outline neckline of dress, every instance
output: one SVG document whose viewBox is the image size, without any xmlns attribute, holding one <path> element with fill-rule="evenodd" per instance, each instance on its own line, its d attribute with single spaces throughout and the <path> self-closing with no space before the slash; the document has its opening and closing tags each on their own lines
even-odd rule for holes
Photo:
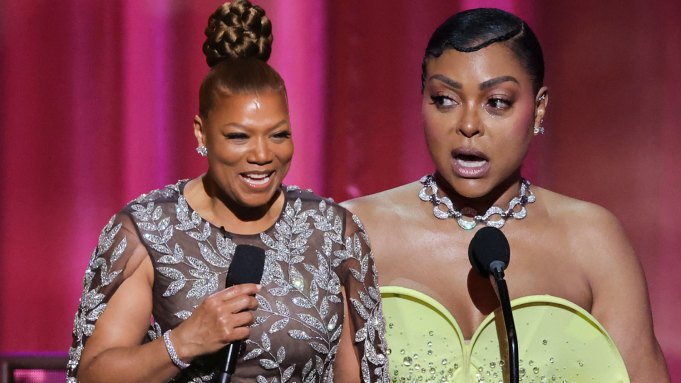
<svg viewBox="0 0 681 383">
<path fill-rule="evenodd" d="M 191 179 L 184 179 L 179 181 L 177 185 L 180 197 L 184 200 L 189 212 L 190 217 L 194 212 L 201 219 L 202 223 L 207 223 L 212 228 L 231 237 L 240 237 L 244 238 L 253 237 L 259 237 L 262 233 L 266 233 L 272 231 L 283 216 L 287 206 L 289 199 L 286 186 L 281 183 L 279 187 L 284 196 L 284 202 L 277 218 L 269 227 L 262 231 L 250 234 L 241 234 L 228 231 L 222 226 L 218 226 L 206 219 L 191 206 L 184 194 L 184 189 Z"/>
</svg>

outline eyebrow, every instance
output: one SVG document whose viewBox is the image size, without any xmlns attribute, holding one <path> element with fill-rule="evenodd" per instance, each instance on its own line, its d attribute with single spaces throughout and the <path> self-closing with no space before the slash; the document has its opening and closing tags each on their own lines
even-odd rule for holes
<svg viewBox="0 0 681 383">
<path fill-rule="evenodd" d="M 456 89 L 462 89 L 463 85 L 460 83 L 445 76 L 440 74 L 437 74 L 430 77 L 429 80 L 438 80 L 444 83 L 450 87 Z"/>
<path fill-rule="evenodd" d="M 484 90 L 495 86 L 501 83 L 509 81 L 519 84 L 518 80 L 512 76 L 502 76 L 482 82 L 479 86 L 479 90 Z M 461 83 L 451 79 L 441 74 L 437 74 L 430 77 L 430 80 L 438 80 L 444 83 L 450 87 L 456 89 L 461 89 L 464 87 Z"/>
<path fill-rule="evenodd" d="M 482 82 L 479 86 L 479 90 L 484 90 L 495 86 L 501 83 L 509 81 L 514 82 L 517 84 L 519 84 L 518 80 L 512 76 L 502 76 L 495 78 Z"/>
<path fill-rule="evenodd" d="M 250 126 L 245 125 L 235 122 L 230 122 L 223 125 L 225 127 L 233 127 L 244 130 L 250 130 Z M 267 129 L 270 131 L 278 129 L 282 126 L 285 125 L 290 125 L 290 121 L 287 119 L 285 119 L 281 120 Z"/>
</svg>

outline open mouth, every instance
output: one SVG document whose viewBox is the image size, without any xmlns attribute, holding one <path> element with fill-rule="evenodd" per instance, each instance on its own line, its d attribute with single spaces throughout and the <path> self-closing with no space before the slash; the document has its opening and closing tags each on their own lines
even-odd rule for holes
<svg viewBox="0 0 681 383">
<path fill-rule="evenodd" d="M 241 177 L 248 183 L 255 186 L 260 186 L 265 185 L 269 183 L 274 172 L 260 173 L 253 173 L 255 172 L 247 173 L 240 173 Z"/>
<path fill-rule="evenodd" d="M 485 154 L 477 150 L 470 148 L 460 148 L 452 152 L 452 162 L 454 170 L 459 176 L 467 178 L 476 178 L 484 176 L 489 169 L 489 160 Z"/>
<path fill-rule="evenodd" d="M 476 168 L 484 166 L 487 162 L 487 159 L 476 155 L 468 154 L 459 154 L 454 157 L 458 164 L 463 167 L 468 168 Z"/>
</svg>

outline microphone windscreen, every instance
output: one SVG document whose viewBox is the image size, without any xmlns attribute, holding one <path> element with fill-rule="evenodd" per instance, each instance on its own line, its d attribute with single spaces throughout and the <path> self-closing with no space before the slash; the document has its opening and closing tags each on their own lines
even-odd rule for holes
<svg viewBox="0 0 681 383">
<path fill-rule="evenodd" d="M 226 287 L 246 283 L 260 283 L 263 274 L 265 259 L 265 251 L 259 247 L 248 245 L 237 245 L 227 274 L 226 283 Z"/>
<path fill-rule="evenodd" d="M 483 276 L 486 277 L 490 274 L 490 264 L 495 261 L 501 261 L 507 266 L 510 260 L 510 247 L 507 239 L 501 230 L 494 227 L 487 226 L 480 229 L 474 236 L 469 245 L 468 252 L 470 262 L 474 269 Z"/>
</svg>

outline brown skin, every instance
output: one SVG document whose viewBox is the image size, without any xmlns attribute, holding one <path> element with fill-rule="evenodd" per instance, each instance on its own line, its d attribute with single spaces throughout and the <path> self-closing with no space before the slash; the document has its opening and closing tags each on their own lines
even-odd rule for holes
<svg viewBox="0 0 681 383">
<path fill-rule="evenodd" d="M 348 301 L 343 293 L 344 309 L 345 314 L 342 333 L 334 366 L 334 382 L 357 383 L 361 382 L 361 373 L 359 361 L 359 357 L 354 346 L 354 335 L 358 330 L 354 325 L 347 314 L 349 311 Z"/>
<path fill-rule="evenodd" d="M 78 373 L 78 382 L 166 382 L 176 375 L 179 370 L 171 361 L 161 338 L 141 346 L 148 325 L 152 307 L 153 267 L 149 258 L 145 255 L 140 265 L 120 287 L 112 297 L 106 309 L 99 319 L 94 333 L 88 340 L 84 349 Z M 242 284 L 215 293 L 204 300 L 191 317 L 178 326 L 171 334 L 171 339 L 181 360 L 189 362 L 199 355 L 215 352 L 229 343 L 247 337 L 254 317 L 251 310 L 256 309 L 258 304 L 253 295 L 261 288 L 254 284 Z M 143 248 L 138 251 L 147 252 Z"/>
<path fill-rule="evenodd" d="M 639 262 L 618 220 L 604 208 L 532 186 L 537 201 L 527 206 L 528 216 L 521 221 L 508 221 L 502 230 L 509 240 L 512 256 L 506 275 L 511 299 L 531 295 L 548 294 L 570 300 L 593 314 L 603 325 L 614 340 L 624 359 L 632 382 L 669 382 L 664 359 L 654 335 L 646 282 Z M 542 88 L 535 96 L 528 75 L 510 50 L 502 45 L 494 44 L 477 52 L 465 53 L 449 50 L 428 62 L 422 110 L 427 143 L 436 168 L 440 195 L 447 194 L 457 207 L 470 206 L 483 214 L 492 204 L 505 208 L 518 191 L 521 165 L 533 136 L 533 127 L 541 124 L 548 101 L 547 88 Z M 398 285 L 421 291 L 442 303 L 457 319 L 466 339 L 470 338 L 483 319 L 499 305 L 490 281 L 472 272 L 467 253 L 468 246 L 477 229 L 465 232 L 453 219 L 439 220 L 433 214 L 433 205 L 418 199 L 421 183 L 415 182 L 391 190 L 345 202 L 344 206 L 360 217 L 369 234 L 382 285 Z M 453 154 L 461 148 L 476 151 L 487 160 L 488 170 L 472 176 L 463 173 Z M 494 79 L 504 79 L 490 87 L 480 86 Z"/>
<path fill-rule="evenodd" d="M 207 116 L 195 116 L 194 121 L 194 132 L 198 142 L 208 148 L 208 171 L 203 175 L 188 182 L 184 190 L 184 194 L 190 206 L 208 221 L 233 233 L 252 234 L 264 231 L 275 223 L 283 207 L 284 197 L 279 186 L 288 171 L 293 154 L 289 116 L 285 95 L 278 92 L 264 91 L 256 94 L 240 94 L 223 97 L 217 101 Z M 97 322 L 96 329 L 85 345 L 78 372 L 78 382 L 167 382 L 180 371 L 171 361 L 162 339 L 141 345 L 148 327 L 153 305 L 152 291 L 154 272 L 147 250 L 141 245 L 132 257 L 137 263 L 125 269 L 126 279 L 115 293 Z M 254 296 L 261 288 L 255 284 L 242 284 L 219 291 L 206 298 L 189 318 L 176 327 L 171 334 L 171 339 L 180 359 L 188 363 L 198 356 L 215 352 L 232 342 L 248 337 L 258 303 Z M 344 342 L 341 348 L 336 368 L 360 376 L 358 358 L 343 357 L 354 354 L 352 343 Z"/>
<path fill-rule="evenodd" d="M 209 167 L 208 171 L 201 179 L 191 180 L 184 191 L 190 205 L 208 221 L 233 233 L 252 234 L 266 230 L 277 220 L 283 207 L 284 199 L 280 186 L 289 169 L 294 150 L 286 100 L 284 94 L 273 91 L 264 91 L 257 94 L 232 95 L 219 98 L 207 117 L 196 116 L 194 120 L 194 131 L 198 144 L 207 146 Z"/>
</svg>

